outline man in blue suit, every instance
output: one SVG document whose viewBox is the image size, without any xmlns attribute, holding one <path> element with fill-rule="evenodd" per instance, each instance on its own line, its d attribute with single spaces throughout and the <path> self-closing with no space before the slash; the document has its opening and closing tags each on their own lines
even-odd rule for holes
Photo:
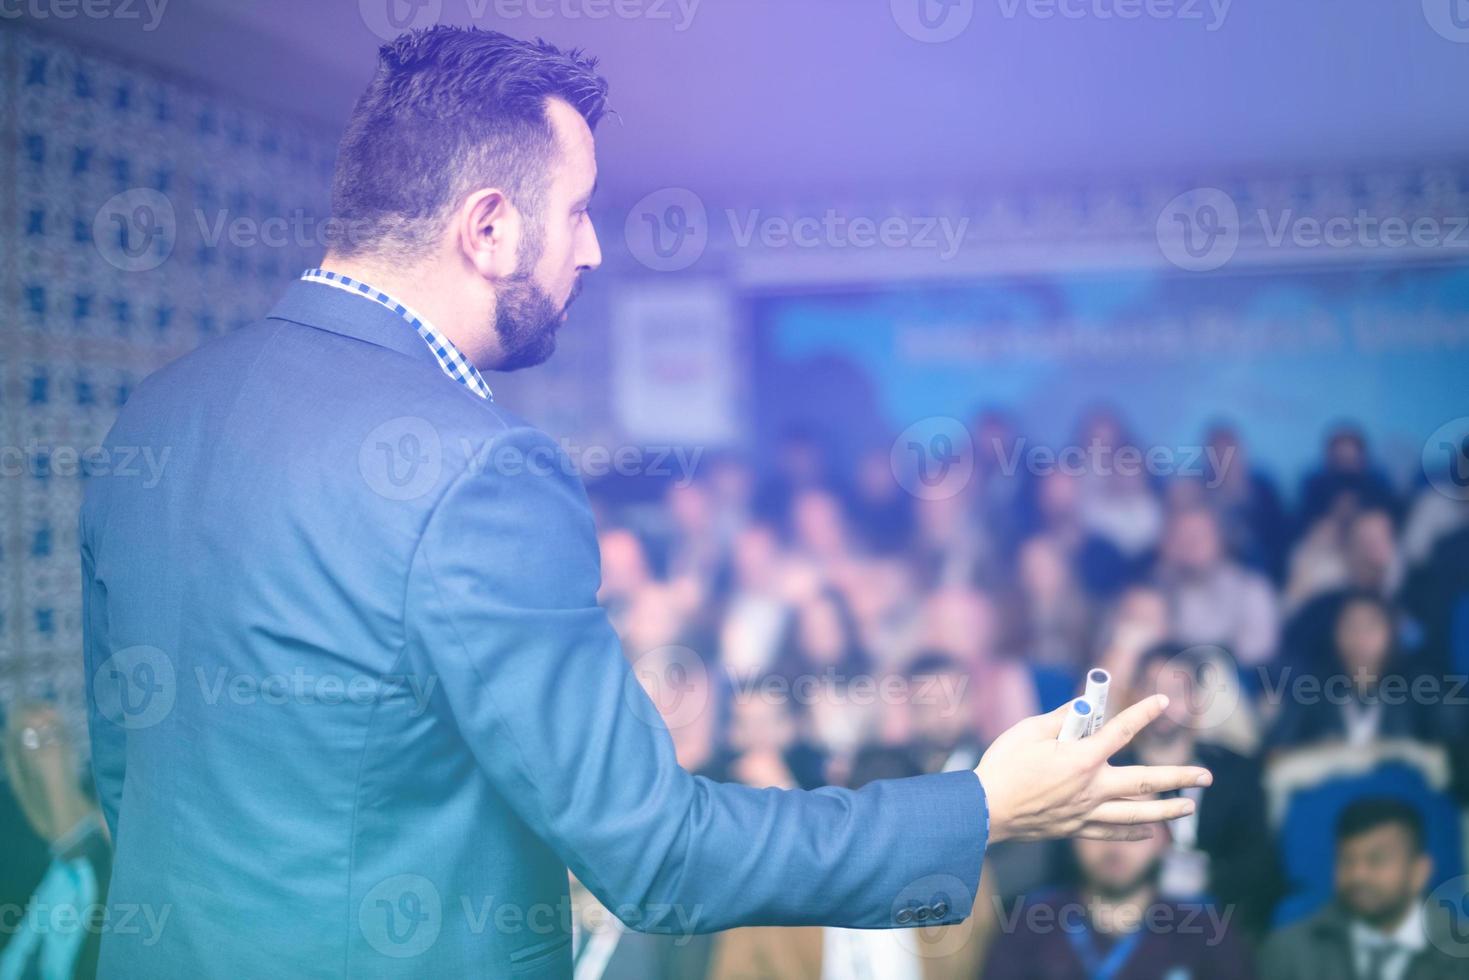
<svg viewBox="0 0 1469 980">
<path fill-rule="evenodd" d="M 169 461 L 156 485 L 117 475 L 90 479 L 80 521 L 94 772 L 116 853 L 100 972 L 107 977 L 567 976 L 571 966 L 567 868 L 631 929 L 699 933 L 745 924 L 826 924 L 875 928 L 956 923 L 969 915 L 987 842 L 1064 835 L 1131 838 L 1191 807 L 1187 800 L 1134 802 L 1124 798 L 1208 780 L 1203 769 L 1112 769 L 1105 760 L 1162 709 L 1158 698 L 1139 704 L 1086 742 L 1058 744 L 1059 713 L 1026 721 L 996 741 L 977 770 L 874 783 L 861 790 L 776 791 L 715 784 L 683 771 L 596 598 L 600 560 L 584 490 L 557 444 L 496 404 L 479 369 L 509 370 L 545 360 L 582 274 L 601 262 L 587 207 L 596 181 L 593 133 L 607 90 L 590 60 L 489 32 L 440 29 L 406 35 L 382 49 L 379 71 L 352 114 L 336 167 L 333 208 L 343 235 L 266 318 L 184 356 L 139 385 L 108 436 L 108 449 L 167 448 Z"/>
</svg>

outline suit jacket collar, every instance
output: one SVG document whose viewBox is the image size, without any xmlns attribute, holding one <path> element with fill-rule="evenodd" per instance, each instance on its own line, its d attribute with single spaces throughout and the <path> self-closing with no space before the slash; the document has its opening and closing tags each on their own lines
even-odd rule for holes
<svg viewBox="0 0 1469 980">
<path fill-rule="evenodd" d="M 404 318 L 368 298 L 317 282 L 294 280 L 268 316 L 269 319 L 284 320 L 331 332 L 393 350 L 440 370 L 438 361 L 421 336 Z"/>
</svg>

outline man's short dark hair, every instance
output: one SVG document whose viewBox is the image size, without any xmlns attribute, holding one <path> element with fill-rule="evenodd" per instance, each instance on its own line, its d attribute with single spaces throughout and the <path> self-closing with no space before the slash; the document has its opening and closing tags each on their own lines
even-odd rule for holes
<svg viewBox="0 0 1469 980">
<path fill-rule="evenodd" d="M 1425 842 L 1425 832 L 1422 817 L 1417 808 L 1401 800 L 1383 797 L 1356 800 L 1345 807 L 1338 817 L 1336 825 L 1336 839 L 1338 844 L 1384 826 L 1400 826 L 1408 836 L 1414 853 L 1422 853 Z"/>
<path fill-rule="evenodd" d="M 396 258 L 420 258 L 431 248 L 447 212 L 477 187 L 502 187 L 514 205 L 531 219 L 530 235 L 535 236 L 556 151 L 555 135 L 545 107 L 549 98 L 562 98 L 580 113 L 593 130 L 605 111 L 607 83 L 595 70 L 597 61 L 575 49 L 565 52 L 541 40 L 525 42 L 492 30 L 438 26 L 404 34 L 380 48 L 378 70 L 353 110 L 340 143 L 333 181 L 333 215 L 338 226 L 331 250 L 344 255 L 390 251 Z"/>
<path fill-rule="evenodd" d="M 955 657 L 942 650 L 926 648 L 917 653 L 904 672 L 908 679 L 945 674 L 969 674 L 969 669 Z"/>
</svg>

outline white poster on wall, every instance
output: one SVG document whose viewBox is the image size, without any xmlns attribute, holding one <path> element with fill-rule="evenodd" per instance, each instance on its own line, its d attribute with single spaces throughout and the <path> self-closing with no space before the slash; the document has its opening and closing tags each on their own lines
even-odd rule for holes
<svg viewBox="0 0 1469 980">
<path fill-rule="evenodd" d="M 673 283 L 646 282 L 625 286 L 613 299 L 612 320 L 614 404 L 623 433 L 631 440 L 648 443 L 712 446 L 730 443 L 736 435 L 736 362 L 733 298 L 723 284 L 696 280 Z"/>
</svg>

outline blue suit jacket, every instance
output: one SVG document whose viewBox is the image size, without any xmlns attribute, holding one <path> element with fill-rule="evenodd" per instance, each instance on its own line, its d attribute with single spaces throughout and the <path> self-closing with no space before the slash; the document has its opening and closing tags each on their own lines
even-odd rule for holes
<svg viewBox="0 0 1469 980">
<path fill-rule="evenodd" d="M 567 976 L 571 961 L 567 867 L 634 929 L 707 932 L 744 924 L 831 924 L 866 927 L 960 922 L 970 911 L 988 831 L 982 791 L 971 772 L 880 782 L 860 790 L 774 791 L 711 783 L 678 767 L 670 737 L 636 679 L 596 598 L 600 563 L 585 491 L 554 441 L 445 376 L 414 329 L 388 309 L 326 285 L 296 282 L 270 317 L 201 347 L 143 381 L 122 410 L 88 483 L 80 521 L 92 745 L 97 787 L 117 847 L 101 961 L 103 977 Z M 161 478 L 137 462 L 145 449 L 162 461 Z"/>
</svg>

